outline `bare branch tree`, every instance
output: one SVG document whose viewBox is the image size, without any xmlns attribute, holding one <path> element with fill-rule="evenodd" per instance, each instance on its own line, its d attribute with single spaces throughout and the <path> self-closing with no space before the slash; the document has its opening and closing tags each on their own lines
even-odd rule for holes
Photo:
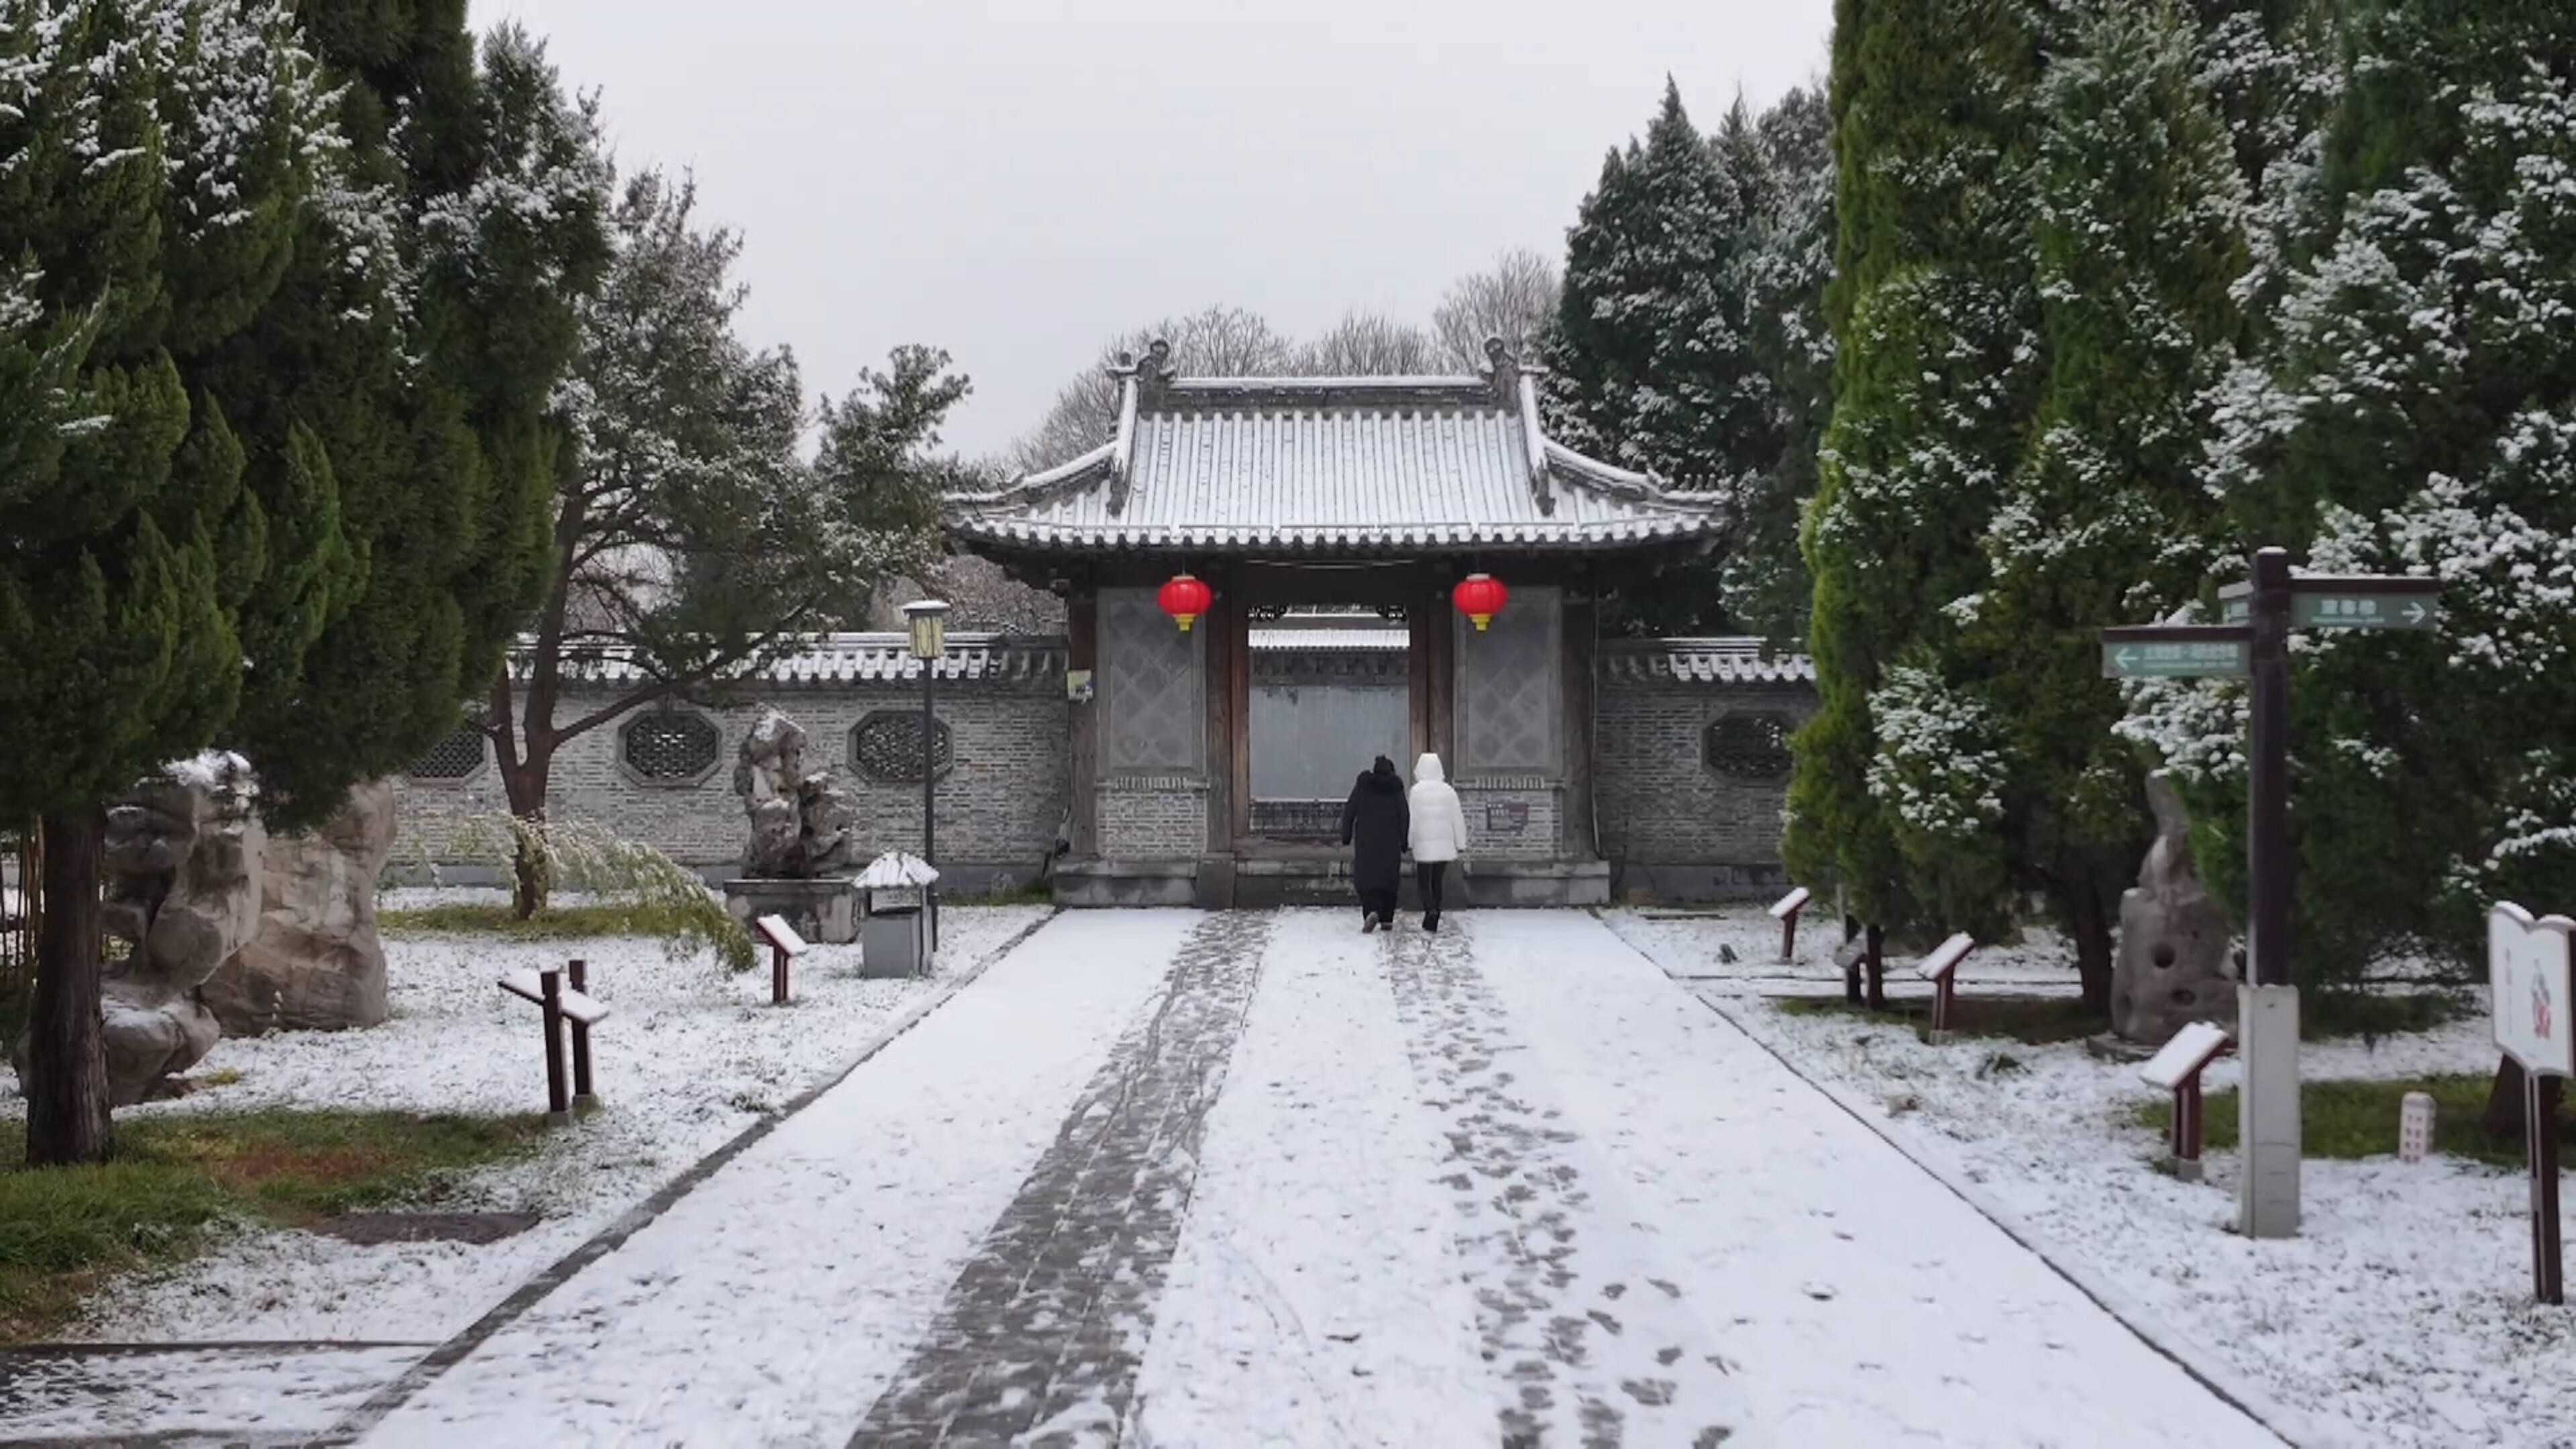
<svg viewBox="0 0 2576 1449">
<path fill-rule="evenodd" d="M 1265 319 L 1242 308 L 1213 306 L 1198 312 L 1121 334 L 1104 345 L 1095 364 L 1068 381 L 1038 426 L 1014 445 L 1008 454 L 1017 471 L 1034 471 L 1056 465 L 1107 442 L 1115 428 L 1118 387 L 1109 370 L 1123 358 L 1139 357 L 1157 336 L 1172 343 L 1174 365 L 1183 376 L 1220 377 L 1278 376 L 1292 371 L 1296 348 Z"/>
<path fill-rule="evenodd" d="M 1440 370 L 1439 350 L 1424 330 L 1380 315 L 1353 311 L 1316 339 L 1298 349 L 1291 370 L 1306 376 L 1337 377 L 1425 375 Z"/>
<path fill-rule="evenodd" d="M 1560 283 L 1557 269 L 1548 259 L 1529 249 L 1513 248 L 1500 253 L 1491 267 L 1455 282 L 1433 313 L 1432 332 L 1445 368 L 1472 373 L 1486 366 L 1485 340 L 1499 335 L 1517 355 L 1529 355 L 1533 338 L 1556 311 Z"/>
</svg>

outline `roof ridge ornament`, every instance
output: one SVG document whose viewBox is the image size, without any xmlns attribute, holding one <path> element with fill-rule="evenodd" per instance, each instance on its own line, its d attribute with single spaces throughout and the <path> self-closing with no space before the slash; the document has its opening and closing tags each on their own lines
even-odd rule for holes
<svg viewBox="0 0 2576 1449">
<path fill-rule="evenodd" d="M 1168 339 L 1156 335 L 1149 344 L 1147 356 L 1141 361 L 1123 350 L 1110 372 L 1120 383 L 1117 420 L 1112 448 L 1106 510 L 1111 517 L 1123 516 L 1132 485 L 1134 440 L 1140 409 L 1161 402 L 1178 371 L 1171 365 L 1172 347 Z"/>
<path fill-rule="evenodd" d="M 1530 489 L 1540 516 L 1553 518 L 1557 509 L 1544 431 L 1539 412 L 1535 380 L 1545 369 L 1523 364 L 1500 335 L 1489 335 L 1483 346 L 1490 363 L 1484 374 L 1502 407 L 1518 413 Z"/>
</svg>

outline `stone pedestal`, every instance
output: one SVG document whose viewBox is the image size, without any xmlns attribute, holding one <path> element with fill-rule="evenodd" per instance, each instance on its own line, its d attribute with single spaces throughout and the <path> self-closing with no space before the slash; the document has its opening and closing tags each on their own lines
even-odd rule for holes
<svg viewBox="0 0 2576 1449">
<path fill-rule="evenodd" d="M 859 938 L 859 892 L 852 878 L 828 877 L 812 879 L 743 878 L 725 881 L 722 887 L 730 915 L 747 925 L 759 916 L 775 914 L 784 918 L 807 941 L 829 944 L 852 944 Z"/>
<path fill-rule="evenodd" d="M 2300 1229 L 2302 1128 L 2299 1062 L 2300 1037 L 2298 989 L 2290 986 L 2239 986 L 2238 1052 L 2244 1068 L 2240 1098 L 2240 1232 L 2251 1239 L 2296 1237 Z"/>
</svg>

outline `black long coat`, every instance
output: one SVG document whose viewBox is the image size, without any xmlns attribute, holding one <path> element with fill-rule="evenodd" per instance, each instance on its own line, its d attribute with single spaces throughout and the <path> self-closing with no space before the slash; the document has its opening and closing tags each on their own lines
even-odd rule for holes
<svg viewBox="0 0 2576 1449">
<path fill-rule="evenodd" d="M 1366 771 L 1359 774 L 1341 817 L 1341 838 L 1344 844 L 1354 846 L 1352 873 L 1354 887 L 1361 892 L 1394 892 L 1399 887 L 1409 831 L 1409 806 L 1402 778 L 1391 772 Z"/>
</svg>

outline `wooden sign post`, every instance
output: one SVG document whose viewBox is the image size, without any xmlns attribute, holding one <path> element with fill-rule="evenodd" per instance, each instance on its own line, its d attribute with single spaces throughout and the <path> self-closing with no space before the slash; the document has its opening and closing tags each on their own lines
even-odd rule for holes
<svg viewBox="0 0 2576 1449">
<path fill-rule="evenodd" d="M 587 1050 L 586 1029 L 608 1015 L 607 1007 L 578 990 L 566 990 L 560 970 L 521 970 L 498 979 L 500 989 L 540 1006 L 548 1096 L 547 1115 L 550 1125 L 569 1125 L 573 1120 L 573 1105 L 567 1088 L 563 1024 L 570 1020 L 583 1035 L 583 1056 L 586 1069 Z"/>
<path fill-rule="evenodd" d="M 2240 1175 L 2239 1231 L 2253 1238 L 2296 1236 L 2302 1211 L 2298 999 L 2289 962 L 2288 937 L 2294 856 L 2289 835 L 2288 636 L 2293 629 L 2423 630 L 2438 627 L 2439 580 L 2400 576 L 2294 576 L 2286 550 L 2263 547 L 2250 556 L 2248 578 L 2218 591 L 2224 623 L 2105 628 L 2099 632 L 2103 674 L 2114 679 L 2239 677 L 2248 680 L 2247 980 L 2240 984 L 2238 1032 L 2245 1073 L 2239 1106 L 2244 1171 Z"/>
<path fill-rule="evenodd" d="M 2202 1179 L 2202 1073 L 2213 1060 L 2227 1052 L 2231 1044 L 2228 1032 L 2209 1022 L 2188 1022 L 2140 1070 L 2145 1081 L 2173 1093 L 2172 1122 L 2169 1141 L 2175 1176 L 2187 1182 Z"/>
<path fill-rule="evenodd" d="M 2525 1085 L 2526 1156 L 2529 1175 L 2534 1295 L 2539 1302 L 2556 1306 L 2564 1303 L 2558 1185 L 2557 1114 L 2563 1078 L 2576 1073 L 2576 1022 L 2571 1022 L 2571 937 L 2576 937 L 2576 921 L 2557 915 L 2536 919 L 2515 903 L 2495 905 L 2489 916 L 2490 974 L 2494 1037 L 2498 1046 L 2523 1068 Z"/>
<path fill-rule="evenodd" d="M 1934 983 L 1935 991 L 1929 1039 L 1932 1045 L 1945 1045 L 1951 1037 L 1956 969 L 1974 948 L 1975 942 L 1969 934 L 1963 932 L 1952 935 L 1919 961 L 1915 968 L 1918 976 Z"/>
<path fill-rule="evenodd" d="M 790 999 L 790 961 L 811 948 L 781 915 L 760 916 L 754 923 L 756 929 L 772 949 L 772 971 L 773 1005 L 785 1005 Z"/>
<path fill-rule="evenodd" d="M 1794 943 L 1798 918 L 1804 906 L 1811 898 L 1811 891 L 1804 886 L 1794 889 L 1769 908 L 1769 914 L 1782 922 L 1783 931 L 1779 962 L 1786 964 L 1794 960 Z"/>
<path fill-rule="evenodd" d="M 570 1021 L 572 1084 L 572 1103 L 576 1108 L 594 1106 L 597 1100 L 593 1084 L 589 1023 L 575 1016 Z M 586 961 L 575 957 L 567 963 L 566 982 L 573 992 L 587 995 Z"/>
</svg>

